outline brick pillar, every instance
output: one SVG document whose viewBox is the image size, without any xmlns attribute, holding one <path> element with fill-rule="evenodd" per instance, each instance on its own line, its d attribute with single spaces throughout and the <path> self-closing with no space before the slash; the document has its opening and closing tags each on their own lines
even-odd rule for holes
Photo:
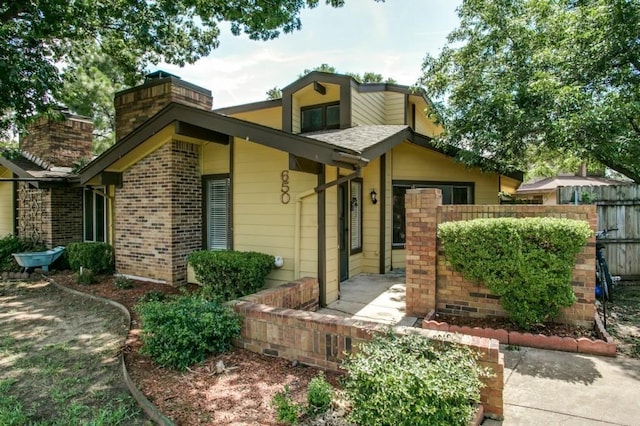
<svg viewBox="0 0 640 426">
<path fill-rule="evenodd" d="M 442 195 L 440 189 L 413 189 L 407 191 L 405 196 L 406 228 L 406 315 L 417 316 L 424 316 L 431 310 L 436 308 L 436 274 L 437 252 L 437 209 L 442 203 Z"/>
</svg>

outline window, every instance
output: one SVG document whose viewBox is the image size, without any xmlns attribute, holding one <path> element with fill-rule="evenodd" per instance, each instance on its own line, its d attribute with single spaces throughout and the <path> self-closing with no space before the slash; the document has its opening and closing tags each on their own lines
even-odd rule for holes
<svg viewBox="0 0 640 426">
<path fill-rule="evenodd" d="M 473 204 L 474 183 L 468 182 L 450 183 L 430 182 L 393 182 L 393 238 L 392 243 L 395 248 L 403 248 L 406 242 L 405 227 L 405 194 L 407 189 L 422 188 L 436 188 L 442 190 L 442 201 L 443 205 L 452 204 Z"/>
<path fill-rule="evenodd" d="M 351 250 L 351 254 L 362 252 L 362 228 L 363 218 L 362 211 L 363 207 L 362 198 L 362 180 L 351 180 L 350 194 L 351 196 L 350 200 L 351 244 L 350 242 Z"/>
<path fill-rule="evenodd" d="M 221 176 L 215 176 L 205 177 L 204 182 L 205 216 L 205 221 L 204 232 L 206 249 L 229 249 L 231 240 L 230 223 L 230 178 L 226 175 Z"/>
<path fill-rule="evenodd" d="M 301 132 L 308 132 L 329 129 L 338 129 L 340 126 L 340 107 L 339 103 L 331 103 L 329 104 L 318 105 L 307 107 L 303 107 L 301 110 Z"/>
<path fill-rule="evenodd" d="M 84 241 L 106 242 L 106 198 L 104 192 L 104 188 L 84 188 L 83 197 L 84 237 Z"/>
</svg>

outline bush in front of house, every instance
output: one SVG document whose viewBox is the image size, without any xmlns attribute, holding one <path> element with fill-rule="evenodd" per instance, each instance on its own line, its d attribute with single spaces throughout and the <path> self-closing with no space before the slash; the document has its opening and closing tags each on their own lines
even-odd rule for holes
<svg viewBox="0 0 640 426">
<path fill-rule="evenodd" d="M 45 246 L 39 243 L 35 243 L 29 240 L 20 238 L 12 235 L 8 235 L 0 239 L 0 272 L 15 272 L 19 271 L 21 267 L 17 263 L 12 255 L 14 253 L 40 251 L 46 250 Z"/>
<path fill-rule="evenodd" d="M 265 278 L 274 267 L 274 256 L 256 252 L 244 252 L 228 250 L 221 250 L 213 251 L 205 250 L 191 253 L 188 257 L 188 262 L 193 268 L 197 278 L 203 286 L 200 294 L 204 297 L 212 300 L 229 301 L 245 295 L 254 293 L 264 286 Z"/>
<path fill-rule="evenodd" d="M 208 355 L 220 353 L 229 350 L 232 344 L 232 339 L 240 334 L 241 318 L 230 308 L 214 301 L 209 301 L 197 296 L 189 295 L 172 296 L 163 301 L 153 300 L 139 303 L 134 307 L 140 316 L 142 324 L 141 339 L 143 343 L 141 353 L 150 356 L 154 362 L 161 366 L 171 367 L 183 371 L 190 365 L 204 361 Z"/>
<path fill-rule="evenodd" d="M 355 353 L 348 356 L 341 365 L 348 373 L 344 383 L 344 390 L 352 408 L 349 418 L 354 424 L 365 425 L 371 424 L 395 426 L 400 425 L 468 425 L 475 412 L 482 386 L 481 377 L 488 376 L 488 371 L 478 366 L 476 352 L 465 346 L 431 340 L 418 335 L 396 335 L 390 333 L 374 335 L 370 341 L 360 345 Z"/>
<path fill-rule="evenodd" d="M 111 245 L 101 242 L 79 242 L 68 244 L 66 248 L 67 258 L 70 268 L 75 271 L 80 271 L 80 267 L 89 269 L 96 274 L 111 274 L 114 270 L 114 253 Z"/>
<path fill-rule="evenodd" d="M 512 321 L 524 328 L 550 320 L 560 313 L 561 308 L 570 306 L 576 301 L 571 282 L 577 254 L 582 250 L 592 233 L 587 222 L 560 218 L 497 218 L 443 223 L 439 225 L 438 234 L 443 246 L 445 256 L 455 270 L 460 271 L 465 278 L 485 284 L 495 294 L 501 296 L 500 302 Z"/>
</svg>

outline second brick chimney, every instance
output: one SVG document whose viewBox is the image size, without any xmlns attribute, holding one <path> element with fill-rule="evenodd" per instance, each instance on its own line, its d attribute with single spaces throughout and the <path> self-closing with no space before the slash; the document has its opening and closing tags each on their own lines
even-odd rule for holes
<svg viewBox="0 0 640 426">
<path fill-rule="evenodd" d="M 64 120 L 58 121 L 43 117 L 39 118 L 27 128 L 27 132 L 21 135 L 19 145 L 21 151 L 28 153 L 50 166 L 65 167 L 73 167 L 74 163 L 81 158 L 90 161 L 93 156 L 93 124 L 90 118 L 75 115 L 63 112 Z"/>
<path fill-rule="evenodd" d="M 175 102 L 209 111 L 212 109 L 212 99 L 211 91 L 182 80 L 178 77 L 162 71 L 157 71 L 147 75 L 144 84 L 116 93 L 115 98 L 116 126 L 116 142 L 126 136 L 170 103 Z"/>
</svg>

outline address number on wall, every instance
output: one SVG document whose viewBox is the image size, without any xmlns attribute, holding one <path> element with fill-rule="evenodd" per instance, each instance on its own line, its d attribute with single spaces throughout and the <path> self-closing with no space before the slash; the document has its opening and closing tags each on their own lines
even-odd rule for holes
<svg viewBox="0 0 640 426">
<path fill-rule="evenodd" d="M 281 173 L 281 201 L 283 204 L 287 204 L 290 202 L 289 185 L 289 171 L 284 169 Z"/>
</svg>

